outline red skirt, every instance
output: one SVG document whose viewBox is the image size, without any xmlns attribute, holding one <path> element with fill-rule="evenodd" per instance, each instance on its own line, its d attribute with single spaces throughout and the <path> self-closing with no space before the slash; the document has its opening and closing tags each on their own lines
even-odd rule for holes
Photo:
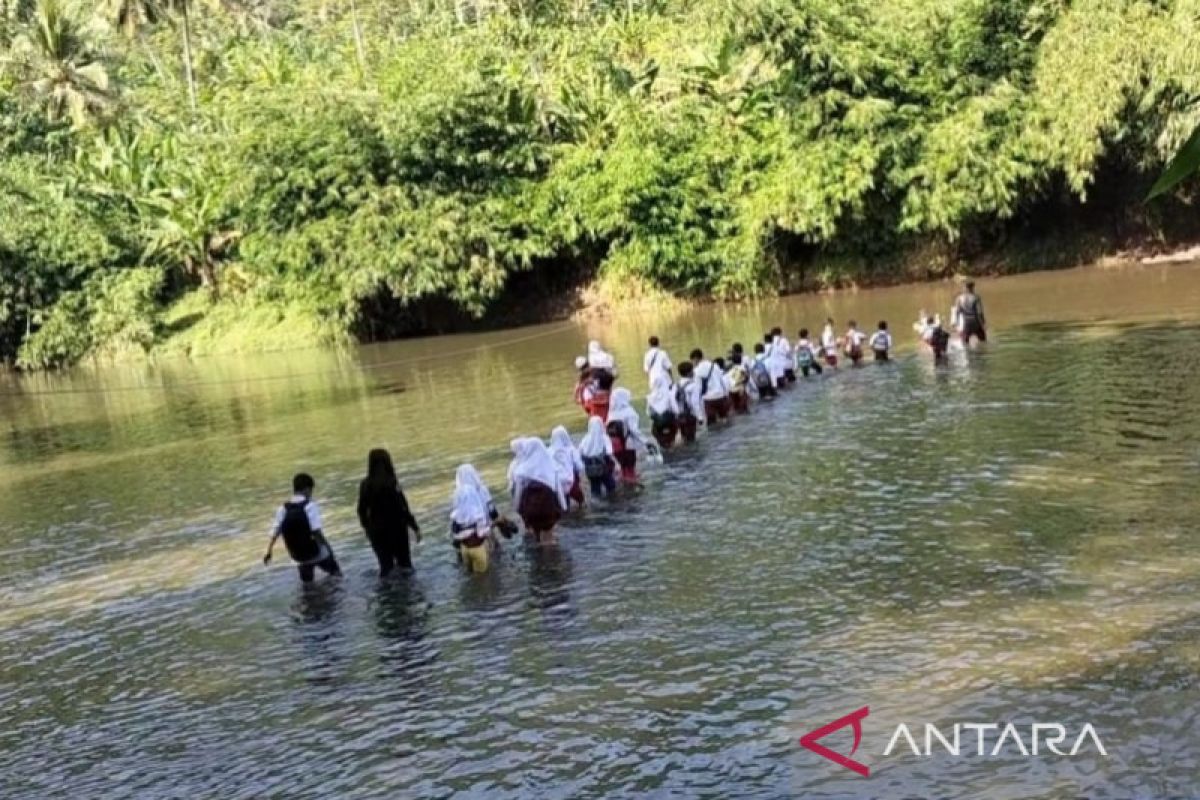
<svg viewBox="0 0 1200 800">
<path fill-rule="evenodd" d="M 550 532 L 556 526 L 562 514 L 557 495 L 553 489 L 541 483 L 533 483 L 523 488 L 517 512 L 528 530 L 534 533 Z"/>
</svg>

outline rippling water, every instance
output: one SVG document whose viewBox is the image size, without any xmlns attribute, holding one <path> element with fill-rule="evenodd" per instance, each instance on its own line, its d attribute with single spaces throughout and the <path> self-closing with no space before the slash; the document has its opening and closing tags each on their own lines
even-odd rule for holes
<svg viewBox="0 0 1200 800">
<path fill-rule="evenodd" d="M 814 379 L 645 474 L 647 491 L 566 521 L 556 548 L 507 547 L 490 574 L 470 579 L 458 573 L 441 533 L 455 464 L 472 459 L 498 487 L 510 436 L 583 421 L 570 402 L 570 360 L 591 334 L 612 342 L 636 392 L 644 387 L 635 365 L 646 333 L 659 332 L 678 359 L 695 343 L 725 346 L 774 322 L 815 325 L 827 314 L 890 317 L 901 341 L 917 306 L 948 306 L 947 287 L 918 287 L 543 329 L 364 348 L 349 359 L 323 354 L 134 367 L 0 384 L 0 706 L 0 796 L 6 798 L 731 797 L 1180 797 L 1200 794 L 1200 550 L 1198 546 L 1200 270 L 1179 267 L 1027 276 L 984 285 L 996 341 L 937 368 L 909 347 L 897 360 Z M 1093 722 L 1111 755 L 1059 760 L 880 756 L 896 723 L 1009 721 Z M 412 580 L 380 583 L 351 505 L 368 447 L 390 446 L 427 535 Z M 313 471 L 346 579 L 302 588 L 291 569 L 258 564 L 271 513 L 296 468 Z M 874 771 L 864 780 L 797 746 L 801 734 L 867 703 L 872 707 L 861 757 Z"/>
</svg>

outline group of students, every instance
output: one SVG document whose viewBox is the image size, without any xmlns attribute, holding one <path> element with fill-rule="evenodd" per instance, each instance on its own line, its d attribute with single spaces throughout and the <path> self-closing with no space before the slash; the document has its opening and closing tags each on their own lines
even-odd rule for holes
<svg viewBox="0 0 1200 800">
<path fill-rule="evenodd" d="M 869 336 L 852 321 L 840 337 L 830 317 L 816 340 L 802 327 L 794 346 L 776 326 L 748 354 L 741 343 L 734 343 L 726 357 L 707 358 L 701 348 L 692 350 L 687 360 L 675 365 L 657 337 L 652 335 L 641 366 L 650 386 L 645 409 L 650 421 L 650 437 L 645 435 L 629 389 L 616 386 L 616 361 L 596 340 L 589 343 L 587 355 L 576 358 L 575 400 L 587 416 L 587 431 L 577 444 L 563 425 L 552 429 L 548 442 L 536 436 L 513 439 L 507 486 L 514 510 L 531 541 L 549 542 L 563 514 L 585 505 L 585 484 L 593 498 L 612 496 L 620 487 L 639 489 L 638 452 L 661 462 L 662 452 L 680 442 L 693 443 L 700 428 L 729 423 L 734 415 L 749 413 L 751 402 L 771 401 L 803 377 L 838 368 L 841 355 L 857 366 L 870 350 L 874 361 L 888 362 L 894 341 L 885 320 Z M 412 569 L 408 532 L 420 541 L 421 531 L 403 493 L 387 450 L 375 449 L 368 455 L 368 473 L 359 486 L 358 517 L 384 576 L 398 569 Z M 449 525 L 450 541 L 464 570 L 475 573 L 485 572 L 502 536 L 511 539 L 519 530 L 516 523 L 501 515 L 485 482 L 472 464 L 457 467 Z M 312 495 L 316 483 L 304 473 L 294 476 L 292 497 L 278 509 L 264 563 L 269 563 L 275 542 L 282 537 L 304 583 L 312 580 L 316 569 L 338 576 L 341 569 L 323 532 L 320 510 Z M 951 308 L 951 325 L 965 347 L 973 337 L 986 342 L 982 303 L 970 281 Z M 945 358 L 951 337 L 939 318 L 922 311 L 913 328 L 937 361 Z"/>
</svg>

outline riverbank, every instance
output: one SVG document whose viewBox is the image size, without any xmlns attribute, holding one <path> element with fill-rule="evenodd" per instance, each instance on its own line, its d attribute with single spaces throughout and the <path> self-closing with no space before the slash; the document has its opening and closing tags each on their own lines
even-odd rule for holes
<svg viewBox="0 0 1200 800">
<path fill-rule="evenodd" d="M 1047 270 L 1069 269 L 1094 264 L 1105 267 L 1200 260 L 1200 239 L 1169 240 L 1147 236 L 1115 242 L 1111 234 L 1096 232 L 1091 235 L 1036 241 L 1015 239 L 993 250 L 965 258 L 948 246 L 914 249 L 897 258 L 881 260 L 867 269 L 850 269 L 845 261 L 812 262 L 807 269 L 797 269 L 790 284 L 775 292 L 765 292 L 756 299 L 817 293 L 850 292 L 881 287 L 950 281 L 967 277 L 996 277 Z M 100 360 L 121 361 L 155 358 L 197 357 L 290 351 L 318 347 L 340 347 L 361 343 L 337 330 L 312 309 L 290 306 L 276 307 L 231 301 L 213 304 L 201 292 L 194 292 L 168 308 L 160 318 L 164 336 L 150 348 L 114 351 L 100 356 Z M 712 303 L 735 304 L 740 301 L 708 296 L 689 296 L 660 290 L 636 278 L 593 277 L 576 285 L 560 285 L 554 293 L 523 300 L 515 296 L 537 282 L 526 277 L 492 313 L 476 320 L 447 305 L 408 310 L 416 329 L 383 340 L 435 335 L 486 332 L 571 319 L 581 321 L 615 318 L 625 314 L 658 313 Z"/>
</svg>

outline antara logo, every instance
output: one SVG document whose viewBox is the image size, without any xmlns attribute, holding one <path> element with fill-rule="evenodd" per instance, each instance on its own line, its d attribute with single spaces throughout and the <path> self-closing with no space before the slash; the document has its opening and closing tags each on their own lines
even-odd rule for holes
<svg viewBox="0 0 1200 800">
<path fill-rule="evenodd" d="M 854 735 L 854 743 L 849 755 L 853 755 L 858 749 L 862 739 L 862 720 L 869 715 L 869 706 L 865 706 L 826 725 L 816 729 L 802 736 L 799 741 L 800 745 L 825 758 L 851 770 L 865 777 L 869 777 L 870 771 L 867 766 L 818 743 L 820 739 L 848 725 L 852 726 Z"/>
<path fill-rule="evenodd" d="M 909 726 L 901 722 L 880 755 L 890 757 L 895 750 L 907 750 L 916 757 L 930 757 L 940 750 L 952 756 L 971 755 L 996 757 L 1004 754 L 1028 757 L 1050 754 L 1057 756 L 1076 756 L 1089 745 L 1103 758 L 1109 754 L 1095 729 L 1090 723 L 1085 724 L 1076 736 L 1069 739 L 1067 726 L 1057 723 L 1032 723 L 1028 737 L 1022 737 L 1020 729 L 1012 723 L 1001 725 L 993 723 L 954 723 L 949 737 L 944 730 L 928 723 L 923 726 L 924 749 L 919 745 Z M 865 777 L 870 775 L 870 767 L 851 758 L 858 750 L 863 738 L 862 722 L 869 714 L 869 707 L 865 706 L 806 734 L 799 739 L 800 745 L 822 757 Z M 854 739 L 849 755 L 836 752 L 818 741 L 847 726 L 852 728 Z M 994 744 L 990 744 L 988 733 L 998 732 Z M 962 739 L 974 739 L 975 747 L 966 746 Z M 1060 749 L 1067 741 L 1072 741 L 1068 749 Z"/>
</svg>

